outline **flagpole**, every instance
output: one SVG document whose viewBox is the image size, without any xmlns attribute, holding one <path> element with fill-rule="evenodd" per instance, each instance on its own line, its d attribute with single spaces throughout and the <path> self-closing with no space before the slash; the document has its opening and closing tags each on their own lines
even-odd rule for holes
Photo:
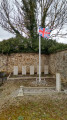
<svg viewBox="0 0 67 120">
<path fill-rule="evenodd" d="M 39 34 L 39 82 L 41 82 L 41 36 Z"/>
</svg>

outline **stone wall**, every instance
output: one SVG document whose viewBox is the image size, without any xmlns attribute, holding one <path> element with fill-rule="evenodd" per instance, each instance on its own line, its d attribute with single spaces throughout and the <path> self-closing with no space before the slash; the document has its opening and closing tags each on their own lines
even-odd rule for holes
<svg viewBox="0 0 67 120">
<path fill-rule="evenodd" d="M 49 69 L 50 73 L 55 74 L 57 72 L 58 72 L 62 75 L 61 76 L 62 79 L 67 81 L 67 50 L 65 51 L 57 52 L 57 53 L 49 55 Z"/>
<path fill-rule="evenodd" d="M 0 71 L 7 71 L 7 66 L 6 68 L 7 64 L 7 58 L 9 58 L 5 55 L 0 54 Z"/>
<path fill-rule="evenodd" d="M 13 68 L 14 66 L 18 66 L 18 69 L 19 73 L 22 73 L 22 66 L 26 66 L 27 70 L 26 68 L 28 74 L 30 71 L 30 66 L 33 65 L 35 70 L 35 74 L 37 71 L 37 67 L 39 64 L 39 55 L 34 53 L 24 53 L 26 54 L 22 53 L 17 53 L 15 54 L 11 54 L 10 56 L 6 55 L 0 55 L 0 71 L 7 71 L 8 73 L 12 73 L 13 72 Z M 44 72 L 44 65 L 48 65 L 48 56 L 43 54 L 41 56 L 42 68 L 42 72 Z M 4 66 L 2 65 L 7 64 Z M 2 66 L 4 67 L 1 67 Z"/>
<path fill-rule="evenodd" d="M 0 53 L 0 71 L 8 71 L 6 72 L 11 73 L 13 72 L 13 68 L 14 66 L 18 66 L 19 73 L 22 73 L 22 66 L 26 66 L 27 73 L 31 72 L 30 71 L 30 66 L 33 65 L 35 70 L 35 74 L 37 71 L 37 67 L 39 64 L 39 54 L 33 53 L 16 53 L 15 55 L 15 53 L 8 56 L 9 55 L 1 55 Z M 42 68 L 42 72 L 44 72 L 44 65 L 48 65 L 49 69 L 49 72 L 53 74 L 57 74 L 55 73 L 58 72 L 60 73 L 63 80 L 65 80 L 63 79 L 67 80 L 67 50 L 65 51 L 57 52 L 57 53 L 49 55 L 46 55 L 42 54 L 41 57 Z"/>
</svg>

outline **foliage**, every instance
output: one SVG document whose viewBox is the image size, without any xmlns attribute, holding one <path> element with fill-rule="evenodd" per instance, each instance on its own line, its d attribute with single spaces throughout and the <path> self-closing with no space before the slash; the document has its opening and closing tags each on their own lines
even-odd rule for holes
<svg viewBox="0 0 67 120">
<path fill-rule="evenodd" d="M 17 53 L 38 53 L 39 51 L 39 38 L 38 37 L 35 39 L 31 38 L 27 38 L 29 39 L 20 36 L 19 37 L 11 38 L 7 40 L 4 40 L 0 42 L 0 53 L 6 54 Z M 41 53 L 47 54 L 54 53 L 58 51 L 61 51 L 67 49 L 67 44 L 64 44 L 56 42 L 56 40 L 54 40 L 48 39 L 50 40 L 42 38 L 41 39 Z"/>
<path fill-rule="evenodd" d="M 36 2 L 33 1 L 35 0 L 31 0 L 25 1 L 27 0 L 22 0 L 23 5 L 22 8 L 22 9 L 24 13 L 25 22 L 25 26 L 28 30 L 30 34 L 30 35 L 33 39 L 36 35 L 37 37 L 37 26 L 36 13 Z M 33 33 L 33 31 L 34 31 L 34 32 Z"/>
<path fill-rule="evenodd" d="M 23 120 L 23 118 L 24 117 L 20 116 L 19 115 L 18 120 Z"/>
</svg>

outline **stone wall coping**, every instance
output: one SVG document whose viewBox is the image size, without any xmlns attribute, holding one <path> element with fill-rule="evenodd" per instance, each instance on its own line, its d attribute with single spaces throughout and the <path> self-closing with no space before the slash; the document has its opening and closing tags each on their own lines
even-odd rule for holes
<svg viewBox="0 0 67 120">
<path fill-rule="evenodd" d="M 12 55 L 18 55 L 16 54 L 22 55 L 27 54 L 32 55 L 36 55 L 34 54 L 39 55 L 39 53 L 12 53 L 7 55 L 5 54 L 0 54 L 0 56 L 7 56 L 5 57 L 9 56 L 8 57 Z M 40 55 L 44 55 L 48 56 L 48 54 L 41 53 L 43 54 Z"/>
<path fill-rule="evenodd" d="M 32 53 L 11 53 L 10 55 L 2 54 L 1 52 L 0 56 L 7 56 L 5 57 L 13 55 L 16 54 L 14 55 L 20 54 L 18 55 L 23 54 L 30 54 L 28 55 L 34 54 L 32 55 L 37 54 L 38 55 L 40 53 L 34 53 L 30 52 Z M 66 53 L 67 49 L 62 50 L 60 51 L 61 50 L 54 52 L 56 53 L 51 53 L 48 55 L 48 54 L 41 53 L 43 54 L 40 55 L 43 55 L 50 56 L 51 54 L 55 54 L 60 52 L 64 52 L 65 51 Z"/>
<path fill-rule="evenodd" d="M 67 52 L 67 49 L 60 51 L 53 52 L 55 53 L 51 53 L 47 56 L 50 56 L 54 54 L 65 52 Z"/>
</svg>

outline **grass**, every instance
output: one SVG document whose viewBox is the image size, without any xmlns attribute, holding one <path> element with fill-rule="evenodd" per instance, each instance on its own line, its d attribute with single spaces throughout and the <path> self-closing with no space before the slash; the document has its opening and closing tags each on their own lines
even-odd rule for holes
<svg viewBox="0 0 67 120">
<path fill-rule="evenodd" d="M 13 81 L 7 81 L 7 83 L 6 83 L 1 87 L 0 88 L 1 89 L 0 94 L 0 120 L 67 120 L 67 95 L 61 93 L 57 94 L 53 93 L 55 94 L 46 94 L 42 96 L 43 95 L 31 96 L 15 97 L 13 97 L 11 96 L 12 92 L 13 92 L 19 88 L 19 87 L 22 83 L 23 82 Z"/>
<path fill-rule="evenodd" d="M 11 104 L 7 106 L 7 102 L 6 105 L 1 114 L 0 115 L 0 120 L 67 120 L 67 100 L 66 98 L 65 103 L 63 99 L 61 100 L 56 98 L 56 99 L 54 98 L 53 100 L 51 97 L 47 96 L 26 96 L 23 98 L 15 98 L 15 99 L 12 104 Z M 61 96 L 60 94 L 59 98 Z"/>
</svg>

